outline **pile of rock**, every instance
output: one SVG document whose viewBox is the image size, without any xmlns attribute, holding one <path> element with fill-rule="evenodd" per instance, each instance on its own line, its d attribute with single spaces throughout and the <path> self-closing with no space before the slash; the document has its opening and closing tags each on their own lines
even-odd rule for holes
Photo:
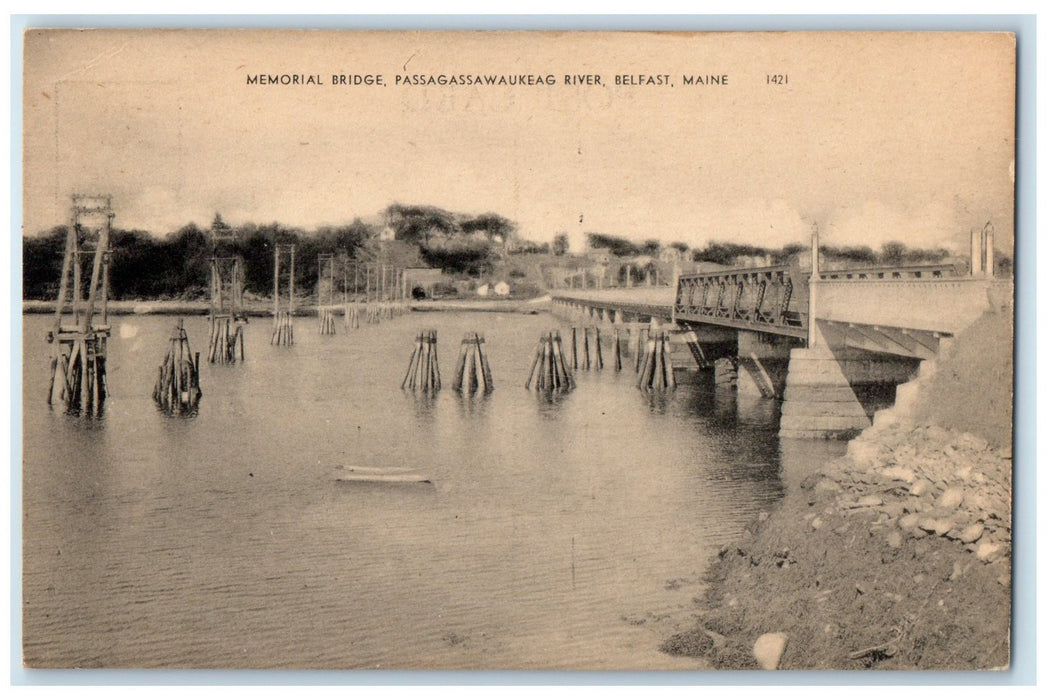
<svg viewBox="0 0 1047 700">
<path fill-rule="evenodd" d="M 832 476 L 821 474 L 809 480 L 804 486 L 814 492 L 809 504 L 825 507 L 807 514 L 810 528 L 820 529 L 828 515 L 870 514 L 870 531 L 882 535 L 888 547 L 898 549 L 909 538 L 940 537 L 956 541 L 981 562 L 1002 564 L 998 582 L 1010 586 L 1009 556 L 1011 544 L 1011 460 L 1009 451 L 993 450 L 982 438 L 937 427 L 892 423 L 873 426 L 848 444 L 847 459 L 851 465 Z"/>
</svg>

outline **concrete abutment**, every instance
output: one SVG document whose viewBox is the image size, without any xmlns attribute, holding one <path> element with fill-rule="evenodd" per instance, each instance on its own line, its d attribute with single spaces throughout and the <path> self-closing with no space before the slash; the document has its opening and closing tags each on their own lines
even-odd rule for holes
<svg viewBox="0 0 1047 700">
<path fill-rule="evenodd" d="M 809 348 L 796 348 L 791 351 L 781 413 L 779 436 L 787 438 L 809 438 L 848 439 L 871 425 L 871 416 L 875 410 L 862 401 L 865 387 L 894 387 L 910 380 L 918 372 L 920 361 L 916 359 L 877 354 L 845 348 L 832 348 L 824 344 Z"/>
</svg>

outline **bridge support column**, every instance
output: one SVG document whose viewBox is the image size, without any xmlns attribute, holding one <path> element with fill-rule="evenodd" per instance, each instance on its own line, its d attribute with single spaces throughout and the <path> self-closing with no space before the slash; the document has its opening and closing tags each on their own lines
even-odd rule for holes
<svg viewBox="0 0 1047 700">
<path fill-rule="evenodd" d="M 750 331 L 738 331 L 738 349 L 737 386 L 740 394 L 774 398 L 781 397 L 785 387 L 790 358 L 790 351 L 796 345 L 796 341 L 782 336 L 773 336 Z"/>
<path fill-rule="evenodd" d="M 812 348 L 792 350 L 788 368 L 779 433 L 779 437 L 822 438 L 850 438 L 871 424 L 871 417 L 877 409 L 885 407 L 884 400 L 893 401 L 895 387 L 913 378 L 919 370 L 919 359 L 836 346 L 827 341 Z"/>
<path fill-rule="evenodd" d="M 871 420 L 862 406 L 831 349 L 823 343 L 812 348 L 793 348 L 790 358 L 779 429 L 779 438 L 836 438 L 849 439 L 871 424 Z"/>
<path fill-rule="evenodd" d="M 717 387 L 735 387 L 737 383 L 738 372 L 734 361 L 729 358 L 719 358 L 713 363 L 714 371 L 714 382 Z"/>
</svg>

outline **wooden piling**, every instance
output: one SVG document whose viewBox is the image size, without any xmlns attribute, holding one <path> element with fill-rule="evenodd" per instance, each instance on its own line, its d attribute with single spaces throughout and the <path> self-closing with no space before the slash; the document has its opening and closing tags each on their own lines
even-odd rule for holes
<svg viewBox="0 0 1047 700">
<path fill-rule="evenodd" d="M 195 411 L 202 395 L 199 371 L 200 353 L 192 353 L 182 319 L 178 320 L 170 338 L 168 351 L 159 367 L 153 397 L 160 408 L 169 413 L 178 414 Z M 94 391 L 100 391 L 104 386 L 104 378 L 97 377 Z"/>
<path fill-rule="evenodd" d="M 663 332 L 649 334 L 643 358 L 637 387 L 645 391 L 658 391 L 675 389 L 676 383 L 671 356 L 670 334 Z"/>
<path fill-rule="evenodd" d="M 542 335 L 535 349 L 528 379 L 524 387 L 530 390 L 532 386 L 539 391 L 566 391 L 574 387 L 574 381 L 568 369 L 567 361 L 564 355 L 563 343 L 559 331 L 553 331 Z"/>
<path fill-rule="evenodd" d="M 635 350 L 635 371 L 638 375 L 641 369 L 643 350 L 647 345 L 643 339 L 644 335 L 649 335 L 648 330 L 638 326 L 636 327 Z"/>
<path fill-rule="evenodd" d="M 474 332 L 465 335 L 462 341 L 454 378 L 453 389 L 460 392 L 471 392 L 480 390 L 486 393 L 494 389 L 492 373 L 483 346 L 485 341 L 484 337 Z"/>
<path fill-rule="evenodd" d="M 435 393 L 441 388 L 441 384 L 437 350 L 437 332 L 433 330 L 427 330 L 416 334 L 415 345 L 401 388 L 428 393 Z"/>
<path fill-rule="evenodd" d="M 319 332 L 322 335 L 336 335 L 334 316 L 334 311 L 332 307 L 320 307 L 318 310 Z"/>
</svg>

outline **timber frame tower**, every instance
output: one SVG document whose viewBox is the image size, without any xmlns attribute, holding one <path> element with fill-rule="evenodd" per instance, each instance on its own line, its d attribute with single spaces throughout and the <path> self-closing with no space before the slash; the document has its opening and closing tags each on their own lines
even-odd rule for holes
<svg viewBox="0 0 1047 700">
<path fill-rule="evenodd" d="M 212 255 L 210 259 L 210 334 L 208 348 L 208 361 L 212 363 L 225 364 L 235 363 L 238 349 L 240 361 L 244 361 L 244 326 L 247 322 L 247 315 L 244 306 L 244 267 L 243 260 L 237 249 L 238 235 L 216 214 L 210 232 L 212 247 Z"/>
<path fill-rule="evenodd" d="M 67 411 L 90 415 L 100 415 L 109 392 L 106 374 L 107 344 L 111 329 L 108 322 L 110 239 L 114 215 L 111 195 L 73 194 L 72 198 L 71 221 L 67 234 L 53 328 L 47 335 L 48 342 L 58 344 L 51 360 L 51 378 L 47 400 L 52 406 L 56 399 L 64 403 Z"/>
</svg>

